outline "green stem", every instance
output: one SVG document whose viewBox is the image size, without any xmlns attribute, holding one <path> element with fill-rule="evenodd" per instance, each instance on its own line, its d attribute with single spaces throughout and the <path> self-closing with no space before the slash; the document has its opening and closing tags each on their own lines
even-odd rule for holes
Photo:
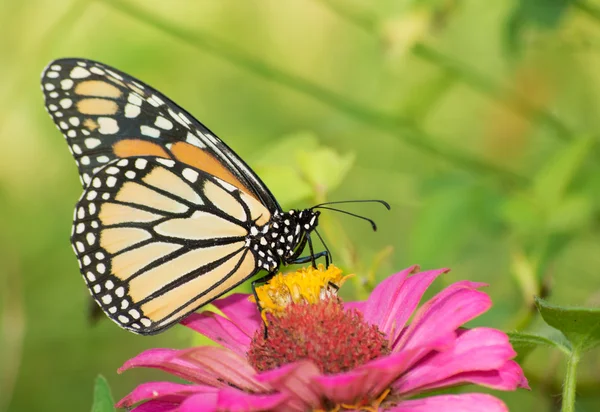
<svg viewBox="0 0 600 412">
<path fill-rule="evenodd" d="M 566 373 L 563 386 L 562 399 L 562 412 L 575 412 L 576 391 L 577 375 L 577 367 L 580 360 L 579 348 L 573 348 L 571 355 L 568 361 Z"/>
<path fill-rule="evenodd" d="M 406 118 L 397 117 L 368 108 L 294 74 L 289 73 L 255 58 L 238 49 L 234 46 L 211 35 L 197 30 L 192 31 L 170 22 L 132 3 L 119 0 L 99 0 L 132 18 L 146 23 L 177 38 L 195 48 L 209 53 L 268 80 L 309 96 L 346 114 L 357 120 L 376 128 L 393 134 L 406 143 L 425 152 L 439 157 L 473 173 L 492 175 L 509 185 L 523 185 L 527 183 L 526 178 L 503 168 L 488 163 L 435 140 L 412 121 Z"/>
</svg>

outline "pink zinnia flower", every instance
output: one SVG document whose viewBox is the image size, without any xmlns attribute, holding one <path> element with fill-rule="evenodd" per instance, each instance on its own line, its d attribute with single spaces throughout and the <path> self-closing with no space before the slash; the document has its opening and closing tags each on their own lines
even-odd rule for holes
<svg viewBox="0 0 600 412">
<path fill-rule="evenodd" d="M 146 351 L 126 362 L 120 371 L 136 367 L 158 368 L 192 383 L 149 382 L 141 385 L 118 403 L 119 408 L 137 405 L 134 412 L 243 411 L 399 411 L 406 412 L 437 411 L 490 412 L 507 410 L 502 401 L 491 395 L 475 393 L 426 396 L 429 391 L 465 384 L 475 384 L 499 390 L 514 390 L 519 387 L 529 388 L 520 366 L 511 359 L 516 355 L 505 333 L 489 328 L 461 329 L 462 325 L 491 308 L 490 296 L 479 290 L 485 284 L 463 281 L 452 284 L 417 309 L 423 293 L 445 269 L 421 272 L 416 265 L 390 277 L 377 286 L 366 301 L 343 303 L 330 285 L 340 286 L 344 279 L 338 269 L 331 266 L 327 269 L 305 269 L 284 277 L 278 276 L 272 284 L 261 290 L 259 298 L 268 322 L 268 336 L 265 340 L 263 322 L 255 304 L 244 294 L 234 294 L 213 303 L 225 316 L 206 311 L 190 315 L 182 324 L 218 342 L 223 347 L 203 346 L 183 350 L 155 349 Z"/>
</svg>

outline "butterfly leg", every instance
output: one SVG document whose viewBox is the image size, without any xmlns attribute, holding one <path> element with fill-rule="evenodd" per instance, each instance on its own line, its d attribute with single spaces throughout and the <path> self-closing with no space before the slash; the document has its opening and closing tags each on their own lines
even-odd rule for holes
<svg viewBox="0 0 600 412">
<path fill-rule="evenodd" d="M 313 267 L 316 268 L 316 260 L 325 255 L 326 263 L 327 268 L 331 262 L 331 258 L 330 253 L 328 249 L 319 253 L 315 254 L 310 236 L 307 235 L 299 246 L 296 250 L 294 254 L 287 259 L 290 259 L 283 263 L 287 265 L 292 264 L 301 264 L 311 262 Z M 308 243 L 310 252 L 309 256 L 300 257 L 300 255 L 304 250 L 306 243 Z"/>
<path fill-rule="evenodd" d="M 321 251 L 321 252 L 307 256 L 300 257 L 288 263 L 291 264 L 303 264 L 309 262 L 313 262 L 322 257 L 325 257 L 326 261 L 326 265 L 329 266 L 330 259 L 329 254 L 327 251 Z"/>
</svg>

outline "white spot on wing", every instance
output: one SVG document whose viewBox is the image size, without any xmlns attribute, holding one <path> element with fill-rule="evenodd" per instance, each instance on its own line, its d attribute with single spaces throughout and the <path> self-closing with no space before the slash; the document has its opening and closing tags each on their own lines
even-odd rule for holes
<svg viewBox="0 0 600 412">
<path fill-rule="evenodd" d="M 101 144 L 101 140 L 96 138 L 86 138 L 84 142 L 86 147 L 89 149 L 93 149 L 97 147 Z"/>
<path fill-rule="evenodd" d="M 190 132 L 189 131 L 186 138 L 186 142 L 200 148 L 206 148 L 206 144 L 205 144 L 196 136 Z"/>
<path fill-rule="evenodd" d="M 119 80 L 123 80 L 123 78 L 122 76 L 118 74 L 113 71 L 107 69 L 106 71 L 113 77 Z"/>
<path fill-rule="evenodd" d="M 71 107 L 72 105 L 72 100 L 70 99 L 66 98 L 61 100 L 60 100 L 59 104 L 63 109 L 67 109 Z"/>
<path fill-rule="evenodd" d="M 90 76 L 90 72 L 88 70 L 81 67 L 76 67 L 71 71 L 70 76 L 73 79 L 78 79 L 85 78 L 89 76 Z"/>
<path fill-rule="evenodd" d="M 145 135 L 145 136 L 157 138 L 160 136 L 160 131 L 157 129 L 149 126 L 143 125 L 140 128 L 141 134 Z"/>
<path fill-rule="evenodd" d="M 155 95 L 151 95 L 147 100 L 151 105 L 155 107 L 159 107 L 160 105 L 164 104 L 164 101 L 157 96 Z"/>
<path fill-rule="evenodd" d="M 173 123 L 164 117 L 162 116 L 157 116 L 155 123 L 156 126 L 165 130 L 171 130 L 173 127 Z"/>
<path fill-rule="evenodd" d="M 140 106 L 141 106 L 142 102 L 142 98 L 133 92 L 128 95 L 128 102 L 135 105 Z"/>
<path fill-rule="evenodd" d="M 160 163 L 168 167 L 172 167 L 176 164 L 175 163 L 173 160 L 161 158 L 156 158 L 156 162 Z"/>
<path fill-rule="evenodd" d="M 124 109 L 125 117 L 129 118 L 133 118 L 137 117 L 140 113 L 141 111 L 140 107 L 129 103 L 127 103 Z"/>
<path fill-rule="evenodd" d="M 116 120 L 116 119 L 109 117 L 101 117 L 97 119 L 97 121 L 100 127 L 98 131 L 102 134 L 108 135 L 109 134 L 113 134 L 117 132 L 118 132 L 119 128 L 118 124 Z"/>
<path fill-rule="evenodd" d="M 197 171 L 187 168 L 185 168 L 182 172 L 183 177 L 192 183 L 194 183 L 197 181 L 199 174 Z"/>
<path fill-rule="evenodd" d="M 108 187 L 114 187 L 116 185 L 117 181 L 117 180 L 114 176 L 110 176 L 106 179 L 106 183 Z"/>
<path fill-rule="evenodd" d="M 68 90 L 72 87 L 74 83 L 73 80 L 69 79 L 64 79 L 60 82 L 62 90 Z"/>
<path fill-rule="evenodd" d="M 103 70 L 97 67 L 93 67 L 89 69 L 92 73 L 100 75 L 104 75 L 106 73 Z"/>
<path fill-rule="evenodd" d="M 146 159 L 143 159 L 139 158 L 141 159 L 136 159 L 135 163 L 135 167 L 138 169 L 142 170 L 146 167 L 147 163 L 148 163 Z"/>
</svg>

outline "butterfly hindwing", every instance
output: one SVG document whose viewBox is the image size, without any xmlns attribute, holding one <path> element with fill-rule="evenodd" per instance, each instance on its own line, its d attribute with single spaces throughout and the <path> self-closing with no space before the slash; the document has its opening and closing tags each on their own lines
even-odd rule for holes
<svg viewBox="0 0 600 412">
<path fill-rule="evenodd" d="M 228 146 L 206 127 L 187 112 L 158 91 L 138 80 L 118 70 L 98 62 L 82 59 L 60 59 L 49 63 L 42 75 L 42 86 L 48 111 L 59 129 L 63 133 L 78 166 L 83 186 L 88 186 L 96 172 L 113 160 L 135 156 L 155 156 L 178 160 L 210 173 L 252 195 L 272 212 L 281 210 L 270 191 L 249 167 Z"/>
<path fill-rule="evenodd" d="M 251 196 L 235 187 L 203 171 L 174 160 L 155 157 L 132 157 L 125 159 L 116 159 L 95 174 L 76 206 L 73 227 L 72 243 L 78 258 L 83 276 L 94 298 L 110 318 L 123 327 L 137 333 L 150 334 L 161 331 L 192 311 L 214 299 L 250 277 L 258 270 L 254 255 L 247 247 L 248 230 L 258 215 L 269 217 L 269 211 Z"/>
</svg>

